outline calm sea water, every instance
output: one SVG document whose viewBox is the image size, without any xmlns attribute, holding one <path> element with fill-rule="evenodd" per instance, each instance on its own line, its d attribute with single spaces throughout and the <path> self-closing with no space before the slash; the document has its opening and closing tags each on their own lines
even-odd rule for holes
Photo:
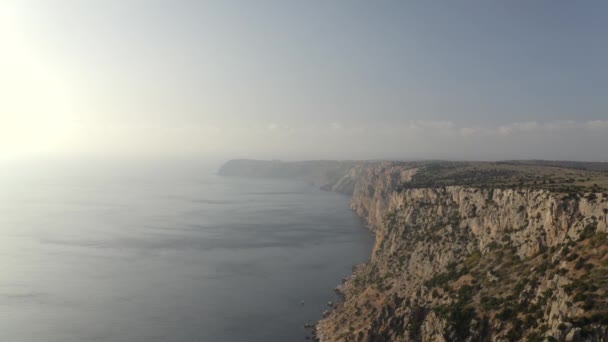
<svg viewBox="0 0 608 342">
<path fill-rule="evenodd" d="M 371 251 L 372 237 L 348 207 L 348 197 L 326 192 L 298 182 L 225 178 L 214 175 L 215 168 L 190 165 L 163 167 L 155 165 L 121 167 L 100 165 L 78 166 L 21 166 L 0 169 L 0 341 L 29 342 L 138 341 L 302 341 L 307 334 L 303 324 L 318 320 L 330 301 L 336 301 L 333 289 L 355 264 L 366 261 Z"/>
</svg>

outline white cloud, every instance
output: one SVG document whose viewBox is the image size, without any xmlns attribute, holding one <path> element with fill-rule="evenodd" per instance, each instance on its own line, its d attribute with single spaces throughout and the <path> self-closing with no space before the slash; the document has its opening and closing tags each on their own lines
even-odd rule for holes
<svg viewBox="0 0 608 342">
<path fill-rule="evenodd" d="M 460 129 L 460 133 L 461 135 L 466 137 L 473 136 L 479 134 L 481 134 L 485 131 L 481 128 L 477 127 L 463 127 L 461 128 Z"/>
<path fill-rule="evenodd" d="M 271 131 L 276 131 L 281 130 L 285 131 L 286 130 L 290 130 L 290 128 L 288 125 L 276 123 L 270 123 L 267 125 L 267 129 Z"/>
<path fill-rule="evenodd" d="M 608 120 L 595 120 L 591 121 L 584 122 L 584 126 L 588 129 L 594 131 L 608 131 Z"/>
<path fill-rule="evenodd" d="M 91 124 L 81 123 L 74 127 L 71 139 L 60 152 L 65 155 L 101 157 L 158 158 L 174 156 L 196 158 L 231 158 L 240 157 L 274 159 L 356 159 L 431 158 L 480 160 L 527 159 L 608 160 L 608 120 L 578 121 L 518 122 L 501 125 L 461 125 L 446 121 L 415 120 L 396 123 L 343 124 L 334 122 L 320 124 L 289 125 L 276 122 L 265 124 L 200 124 L 196 125 L 136 124 Z"/>
<path fill-rule="evenodd" d="M 330 125 L 331 128 L 337 130 L 344 128 L 344 125 L 338 122 L 332 122 Z"/>
</svg>

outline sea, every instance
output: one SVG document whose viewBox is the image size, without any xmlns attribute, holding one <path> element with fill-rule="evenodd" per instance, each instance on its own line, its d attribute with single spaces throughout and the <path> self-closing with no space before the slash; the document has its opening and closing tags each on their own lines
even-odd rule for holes
<svg viewBox="0 0 608 342">
<path fill-rule="evenodd" d="M 86 342 L 305 341 L 311 331 L 304 326 L 320 319 L 328 304 L 339 300 L 334 290 L 351 272 L 354 265 L 368 261 L 374 238 L 349 208 L 349 197 L 324 191 L 300 181 L 220 177 L 216 174 L 219 165 L 189 162 L 106 163 L 102 162 L 8 162 L 0 165 L 0 341 L 23 342 Z"/>
</svg>

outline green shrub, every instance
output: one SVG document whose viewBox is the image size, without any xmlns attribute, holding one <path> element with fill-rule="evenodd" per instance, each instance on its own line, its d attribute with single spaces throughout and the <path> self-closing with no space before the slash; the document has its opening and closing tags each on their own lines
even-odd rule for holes
<svg viewBox="0 0 608 342">
<path fill-rule="evenodd" d="M 503 321 L 508 321 L 515 317 L 516 316 L 516 312 L 511 308 L 510 307 L 506 307 L 496 315 L 496 318 Z"/>
<path fill-rule="evenodd" d="M 576 253 L 571 253 L 573 254 L 568 255 L 565 259 L 570 262 L 571 261 L 572 261 L 578 258 L 580 256 Z"/>
<path fill-rule="evenodd" d="M 583 258 L 579 258 L 576 263 L 574 267 L 575 267 L 576 270 L 580 270 L 585 264 L 585 260 Z"/>
<path fill-rule="evenodd" d="M 585 226 L 585 227 L 579 238 L 579 241 L 583 241 L 584 240 L 592 237 L 595 235 L 597 228 L 597 222 L 592 222 Z"/>
<path fill-rule="evenodd" d="M 584 300 L 584 304 L 582 306 L 583 310 L 588 311 L 594 308 L 594 303 L 595 305 L 593 298 L 590 296 L 589 296 Z"/>
</svg>

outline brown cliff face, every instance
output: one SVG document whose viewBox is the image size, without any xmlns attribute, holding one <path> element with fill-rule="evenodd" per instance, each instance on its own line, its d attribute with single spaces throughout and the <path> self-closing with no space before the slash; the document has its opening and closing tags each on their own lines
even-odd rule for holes
<svg viewBox="0 0 608 342">
<path fill-rule="evenodd" d="M 608 173 L 574 168 L 586 165 L 567 162 L 568 169 L 559 167 L 565 162 L 551 162 L 550 166 L 536 162 L 475 163 L 463 162 L 304 162 L 296 163 L 236 161 L 226 165 L 221 172 L 226 175 L 288 178 L 305 180 L 326 190 L 352 194 L 351 208 L 362 217 L 377 237 L 370 262 L 356 267 L 352 276 L 339 287 L 345 298 L 317 324 L 316 335 L 323 341 L 608 341 Z"/>
<path fill-rule="evenodd" d="M 382 163 L 368 168 L 361 173 L 354 189 L 352 207 L 369 225 L 376 234 L 376 242 L 370 262 L 357 268 L 352 277 L 339 288 L 346 298 L 317 325 L 317 336 L 322 341 L 444 341 L 557 340 L 589 340 L 602 341 L 608 339 L 608 217 L 608 195 L 601 193 L 570 195 L 539 189 L 503 189 L 455 186 L 436 188 L 399 188 L 400 183 L 407 182 L 424 169 L 396 163 Z"/>
<path fill-rule="evenodd" d="M 399 185 L 410 180 L 417 170 L 417 168 L 411 167 L 389 162 L 385 162 L 367 168 L 361 172 L 354 189 L 351 203 L 351 207 L 358 215 L 364 219 L 372 230 L 374 230 L 383 223 L 388 212 L 388 208 L 393 205 L 397 198 L 395 190 Z"/>
</svg>

